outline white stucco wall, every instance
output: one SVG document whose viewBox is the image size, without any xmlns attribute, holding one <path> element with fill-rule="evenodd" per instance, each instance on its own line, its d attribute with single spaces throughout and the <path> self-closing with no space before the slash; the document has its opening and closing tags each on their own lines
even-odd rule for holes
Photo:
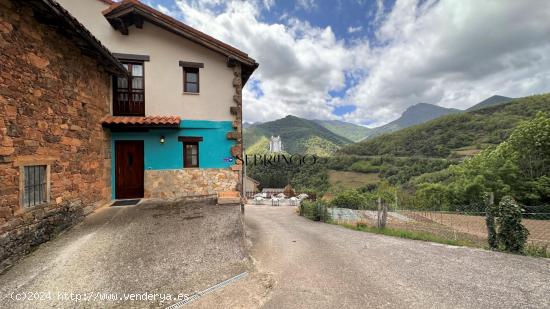
<svg viewBox="0 0 550 309">
<path fill-rule="evenodd" d="M 232 99 L 234 94 L 234 89 L 232 85 L 233 71 L 226 64 L 226 57 L 145 21 L 142 29 L 131 26 L 127 36 L 113 29 L 101 12 L 109 6 L 99 0 L 57 0 L 64 7 L 84 25 L 113 53 L 120 53 L 146 55 L 150 56 L 150 61 L 145 62 L 145 115 L 179 115 L 182 119 L 203 120 L 230 121 L 235 119 L 230 113 L 229 107 L 233 105 Z M 178 61 L 200 62 L 204 64 L 204 68 L 200 69 L 200 94 L 183 94 L 183 72 Z"/>
</svg>

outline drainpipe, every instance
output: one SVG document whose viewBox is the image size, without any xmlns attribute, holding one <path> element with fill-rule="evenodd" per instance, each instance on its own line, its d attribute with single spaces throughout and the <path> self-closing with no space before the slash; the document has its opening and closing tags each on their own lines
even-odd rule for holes
<svg viewBox="0 0 550 309">
<path fill-rule="evenodd" d="M 245 151 L 244 146 L 244 140 L 242 143 L 242 148 L 241 146 L 242 152 L 241 157 L 243 160 L 243 168 L 241 172 L 241 194 L 243 198 L 241 200 L 241 211 L 244 215 L 244 204 L 243 202 L 246 197 L 245 195 L 246 193 L 244 185 L 245 185 L 246 169 L 246 162 L 244 156 Z M 242 117 L 241 119 L 241 139 L 242 137 Z"/>
</svg>

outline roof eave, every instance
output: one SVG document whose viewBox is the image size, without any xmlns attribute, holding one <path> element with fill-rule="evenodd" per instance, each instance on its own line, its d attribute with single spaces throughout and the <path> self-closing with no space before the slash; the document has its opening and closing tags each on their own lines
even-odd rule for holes
<svg viewBox="0 0 550 309">
<path fill-rule="evenodd" d="M 21 4 L 29 4 L 35 12 L 35 15 L 38 21 L 49 26 L 53 26 L 60 32 L 70 39 L 85 53 L 95 58 L 98 62 L 102 64 L 107 71 L 116 75 L 126 75 L 128 72 L 120 62 L 111 54 L 109 50 L 86 29 L 83 25 L 58 3 L 52 0 L 28 0 Z"/>
<path fill-rule="evenodd" d="M 103 11 L 104 16 L 113 27 L 125 34 L 129 33 L 128 29 L 131 25 L 135 25 L 140 28 L 144 20 L 156 25 L 166 30 L 181 36 L 189 40 L 219 53 L 229 58 L 230 57 L 238 61 L 243 67 L 243 86 L 258 66 L 257 62 L 245 53 L 210 36 L 190 27 L 166 15 L 135 0 L 128 0 L 116 3 L 107 9 Z"/>
</svg>

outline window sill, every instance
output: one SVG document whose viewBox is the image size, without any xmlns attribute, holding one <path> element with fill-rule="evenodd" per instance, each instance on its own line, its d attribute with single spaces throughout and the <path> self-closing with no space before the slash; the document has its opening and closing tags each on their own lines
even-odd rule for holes
<svg viewBox="0 0 550 309">
<path fill-rule="evenodd" d="M 44 209 L 54 204 L 49 201 L 45 201 L 45 202 L 38 204 L 30 206 L 25 206 L 20 204 L 18 208 L 14 213 L 14 215 L 20 215 L 29 212 L 33 212 L 37 210 Z"/>
<path fill-rule="evenodd" d="M 200 95 L 200 93 L 198 92 L 184 92 L 181 94 L 186 95 Z"/>
</svg>

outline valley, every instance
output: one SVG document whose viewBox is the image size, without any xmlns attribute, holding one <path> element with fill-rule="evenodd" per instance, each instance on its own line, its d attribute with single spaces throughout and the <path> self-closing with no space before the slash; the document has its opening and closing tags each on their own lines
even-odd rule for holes
<svg viewBox="0 0 550 309">
<path fill-rule="evenodd" d="M 480 210 L 483 192 L 494 192 L 496 200 L 510 194 L 522 205 L 543 205 L 550 202 L 550 126 L 546 125 L 550 111 L 550 93 L 505 101 L 469 111 L 455 112 L 412 126 L 354 143 L 349 138 L 341 137 L 315 122 L 290 116 L 277 121 L 252 126 L 244 132 L 252 132 L 244 138 L 253 143 L 246 153 L 262 152 L 268 154 L 265 148 L 271 135 L 280 135 L 287 154 L 315 154 L 325 158 L 310 166 L 290 166 L 282 164 L 267 166 L 248 166 L 247 174 L 260 182 L 262 187 L 283 187 L 288 184 L 300 191 L 313 193 L 317 196 L 326 196 L 328 201 L 343 193 L 357 195 L 364 207 L 374 207 L 375 197 L 385 192 L 395 192 L 386 198 L 391 200 L 399 196 L 401 206 L 417 209 L 425 208 L 443 210 Z M 285 125 L 284 130 L 278 130 L 281 124 Z M 530 170 L 536 166 L 536 173 Z M 293 135 L 299 138 L 292 140 Z"/>
<path fill-rule="evenodd" d="M 469 156 L 487 145 L 497 144 L 503 139 L 497 135 L 506 134 L 505 130 L 512 128 L 517 121 L 534 114 L 531 111 L 542 108 L 540 102 L 526 103 L 520 100 L 518 104 L 506 109 L 487 110 L 488 107 L 495 108 L 500 105 L 508 103 L 515 99 L 502 96 L 495 95 L 476 104 L 464 111 L 425 103 L 419 103 L 411 106 L 405 110 L 399 118 L 379 127 L 369 128 L 359 125 L 338 120 L 309 120 L 290 115 L 284 118 L 264 123 L 244 123 L 244 142 L 246 153 L 251 154 L 267 153 L 270 136 L 280 136 L 283 142 L 285 152 L 293 154 L 314 154 L 320 156 L 329 156 L 342 149 L 343 153 L 362 155 L 415 155 L 444 157 L 450 155 L 454 150 L 457 157 Z M 425 146 L 414 151 L 403 146 L 409 137 L 418 138 L 418 135 L 432 135 L 435 131 L 437 140 L 430 144 L 444 145 L 444 149 L 440 147 Z M 451 137 L 447 135 L 462 132 L 470 125 L 474 125 L 474 129 L 480 126 L 482 122 L 486 122 L 487 128 L 481 128 L 482 131 L 492 130 L 491 126 L 498 126 L 500 131 L 494 132 L 497 136 L 493 138 L 485 136 L 475 136 L 476 133 L 466 132 L 463 137 Z M 511 122 L 508 126 L 497 119 L 503 116 Z M 525 104 L 531 104 L 526 111 L 519 111 Z M 446 129 L 447 122 L 451 122 L 453 127 Z M 389 150 L 395 143 L 397 148 L 393 150 Z M 408 128 L 417 128 L 410 131 L 402 130 Z M 450 140 L 444 144 L 440 142 L 445 139 Z M 425 123 L 427 127 L 417 127 Z M 438 122 L 430 122 L 438 118 Z M 473 151 L 465 151 L 464 147 Z M 464 125 L 457 127 L 460 122 Z M 380 135 L 385 136 L 377 140 Z M 390 141 L 384 142 L 387 137 Z M 379 142 L 385 145 L 378 146 Z"/>
</svg>

